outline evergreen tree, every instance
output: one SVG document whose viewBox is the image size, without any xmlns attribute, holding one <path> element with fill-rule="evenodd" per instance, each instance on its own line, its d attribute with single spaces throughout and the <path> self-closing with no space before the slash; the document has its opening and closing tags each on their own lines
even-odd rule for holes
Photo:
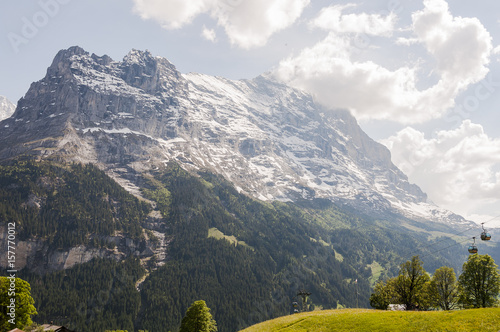
<svg viewBox="0 0 500 332">
<path fill-rule="evenodd" d="M 179 332 L 213 332 L 217 331 L 216 321 L 213 319 L 209 309 L 206 305 L 205 301 L 200 300 L 193 303 L 187 311 L 185 316 L 182 320 L 181 325 Z"/>
<path fill-rule="evenodd" d="M 465 307 L 472 307 L 476 308 L 485 307 L 493 307 L 497 302 L 497 298 L 500 292 L 500 275 L 498 271 L 498 267 L 491 256 L 475 254 L 469 256 L 468 260 L 463 265 L 463 271 L 459 278 L 460 303 Z"/>
</svg>

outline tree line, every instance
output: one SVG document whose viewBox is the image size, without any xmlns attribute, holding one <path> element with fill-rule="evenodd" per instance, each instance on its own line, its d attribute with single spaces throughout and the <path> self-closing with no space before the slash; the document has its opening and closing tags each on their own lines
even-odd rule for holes
<svg viewBox="0 0 500 332">
<path fill-rule="evenodd" d="M 500 290 L 500 274 L 492 256 L 474 254 L 469 256 L 467 261 L 463 264 L 462 272 L 457 280 L 454 268 L 444 266 L 437 269 L 431 278 L 423 267 L 423 262 L 416 256 L 401 265 L 398 276 L 384 281 L 380 281 L 375 285 L 374 290 L 370 297 L 371 306 L 378 309 L 388 309 L 390 304 L 401 305 L 407 310 L 428 310 L 434 308 L 439 308 L 443 310 L 449 310 L 463 308 L 480 308 L 497 306 L 499 304 L 498 297 Z"/>
</svg>

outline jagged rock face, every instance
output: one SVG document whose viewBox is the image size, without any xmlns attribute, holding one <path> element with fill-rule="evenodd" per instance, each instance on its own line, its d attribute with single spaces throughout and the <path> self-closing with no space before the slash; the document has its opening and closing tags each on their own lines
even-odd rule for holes
<svg viewBox="0 0 500 332">
<path fill-rule="evenodd" d="M 196 171 L 206 169 L 223 175 L 240 190 L 262 200 L 292 200 L 317 197 L 339 200 L 370 210 L 399 210 L 408 215 L 436 220 L 449 218 L 450 213 L 426 203 L 426 195 L 416 186 L 409 183 L 406 176 L 391 163 L 389 150 L 368 138 L 348 112 L 327 110 L 316 104 L 309 95 L 280 83 L 267 76 L 238 81 L 198 74 L 181 74 L 164 58 L 151 56 L 150 52 L 132 51 L 119 63 L 106 56 L 91 55 L 77 46 L 59 52 L 42 80 L 33 83 L 25 97 L 20 100 L 13 117 L 0 123 L 0 160 L 24 154 L 96 163 L 109 171 L 126 168 L 140 172 L 157 167 L 173 159 L 187 169 Z"/>
<path fill-rule="evenodd" d="M 160 265 L 164 264 L 166 247 L 163 233 L 155 232 L 162 242 L 159 247 L 147 240 L 135 241 L 122 235 L 103 237 L 101 239 L 116 245 L 114 249 L 101 248 L 97 248 L 81 245 L 65 249 L 52 250 L 48 243 L 42 239 L 33 238 L 16 242 L 16 268 L 20 270 L 27 267 L 31 270 L 42 274 L 52 271 L 70 268 L 78 264 L 85 263 L 96 257 L 120 260 L 132 255 L 142 258 L 152 257 L 155 253 Z M 6 226 L 0 225 L 0 245 L 7 247 L 8 243 L 8 234 Z M 5 254 L 0 260 L 0 267 L 7 268 L 8 266 L 7 256 Z"/>
<path fill-rule="evenodd" d="M 13 114 L 15 110 L 15 105 L 5 97 L 4 96 L 0 96 L 0 121 L 10 117 Z"/>
</svg>

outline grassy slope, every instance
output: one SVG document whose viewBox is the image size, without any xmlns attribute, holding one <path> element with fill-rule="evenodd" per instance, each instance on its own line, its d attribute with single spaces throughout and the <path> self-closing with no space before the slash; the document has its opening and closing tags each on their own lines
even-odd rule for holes
<svg viewBox="0 0 500 332">
<path fill-rule="evenodd" d="M 303 313 L 282 317 L 255 325 L 243 330 L 245 332 L 267 332 L 278 331 L 282 332 L 301 331 L 321 332 L 332 331 L 371 331 L 407 331 L 451 331 L 455 332 L 462 331 L 466 332 L 477 331 L 500 331 L 500 308 L 489 308 L 487 309 L 475 309 L 456 311 L 407 312 L 371 310 L 367 309 L 351 309 L 318 311 Z"/>
</svg>

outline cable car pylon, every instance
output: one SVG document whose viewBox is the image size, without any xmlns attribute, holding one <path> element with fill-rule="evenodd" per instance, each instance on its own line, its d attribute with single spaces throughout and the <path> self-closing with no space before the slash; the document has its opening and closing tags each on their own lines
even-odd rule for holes
<svg viewBox="0 0 500 332">
<path fill-rule="evenodd" d="M 300 290 L 297 292 L 297 296 L 301 296 L 302 298 L 302 310 L 303 312 L 308 311 L 306 301 L 308 296 L 312 294 L 311 293 L 304 290 Z"/>
</svg>

